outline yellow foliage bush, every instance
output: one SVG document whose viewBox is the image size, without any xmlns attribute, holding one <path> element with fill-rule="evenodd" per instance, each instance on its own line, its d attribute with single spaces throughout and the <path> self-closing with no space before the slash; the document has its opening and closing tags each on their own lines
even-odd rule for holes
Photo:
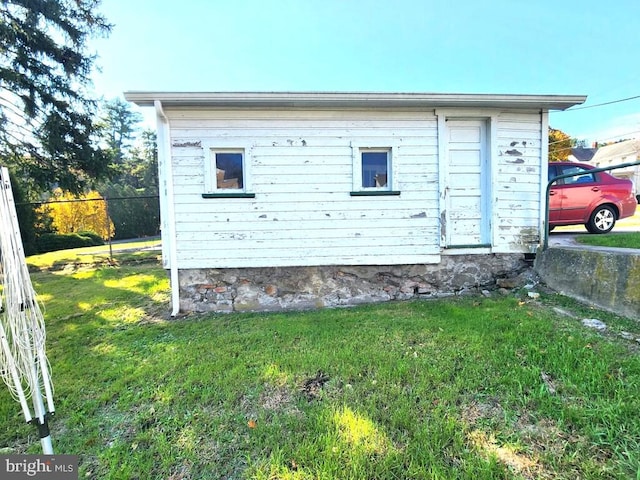
<svg viewBox="0 0 640 480">
<path fill-rule="evenodd" d="M 52 225 L 58 233 L 76 233 L 86 231 L 92 231 L 99 235 L 106 241 L 114 235 L 114 225 L 108 214 L 107 202 L 95 191 L 91 191 L 84 195 L 77 197 L 58 188 L 54 192 L 53 200 L 39 208 L 40 212 L 48 214 L 52 219 Z"/>
</svg>

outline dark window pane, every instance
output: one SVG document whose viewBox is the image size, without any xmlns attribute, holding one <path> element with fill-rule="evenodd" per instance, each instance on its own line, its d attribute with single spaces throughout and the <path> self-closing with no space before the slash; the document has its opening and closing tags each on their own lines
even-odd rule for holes
<svg viewBox="0 0 640 480">
<path fill-rule="evenodd" d="M 216 153 L 216 169 L 217 189 L 239 189 L 243 188 L 243 157 L 242 153 Z"/>
<path fill-rule="evenodd" d="M 564 167 L 563 174 L 574 174 L 573 178 L 572 176 L 564 179 L 564 184 L 585 183 L 591 183 L 595 182 L 594 175 L 587 169 L 577 166 L 572 166 L 568 167 Z"/>
<path fill-rule="evenodd" d="M 362 186 L 366 188 L 369 187 L 384 187 L 387 185 L 388 171 L 388 152 L 362 152 Z"/>
</svg>

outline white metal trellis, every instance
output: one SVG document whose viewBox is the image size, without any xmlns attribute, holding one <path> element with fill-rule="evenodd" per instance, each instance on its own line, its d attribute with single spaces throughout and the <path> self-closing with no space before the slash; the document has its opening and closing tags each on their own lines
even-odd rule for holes
<svg viewBox="0 0 640 480">
<path fill-rule="evenodd" d="M 4 167 L 0 167 L 0 375 L 8 386 L 12 395 L 20 404 L 26 421 L 35 425 L 38 429 L 44 454 L 54 454 L 47 420 L 55 411 L 53 401 L 53 385 L 51 381 L 49 364 L 45 354 L 45 341 L 46 335 L 43 315 L 31 282 L 24 254 L 8 170 Z M 29 396 L 32 400 L 33 414 L 28 403 Z"/>
</svg>

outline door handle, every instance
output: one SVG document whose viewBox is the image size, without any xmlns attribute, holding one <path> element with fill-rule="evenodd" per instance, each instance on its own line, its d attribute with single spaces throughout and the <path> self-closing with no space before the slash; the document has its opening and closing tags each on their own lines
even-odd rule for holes
<svg viewBox="0 0 640 480">
<path fill-rule="evenodd" d="M 595 186 L 594 188 L 593 186 L 591 190 L 595 192 L 596 192 L 600 191 L 600 187 Z"/>
</svg>

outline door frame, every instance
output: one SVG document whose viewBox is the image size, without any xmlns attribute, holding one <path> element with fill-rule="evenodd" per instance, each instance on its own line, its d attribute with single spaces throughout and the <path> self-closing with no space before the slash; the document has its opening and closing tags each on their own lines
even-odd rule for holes
<svg viewBox="0 0 640 480">
<path fill-rule="evenodd" d="M 437 119 L 438 133 L 439 180 L 439 236 L 441 249 L 490 249 L 495 243 L 493 227 L 496 223 L 496 214 L 493 210 L 493 185 L 495 185 L 494 151 L 497 144 L 497 124 L 499 112 L 495 111 L 479 110 L 435 109 Z M 481 229 L 481 240 L 480 244 L 456 245 L 450 245 L 450 235 L 446 227 L 448 219 L 448 196 L 450 184 L 450 173 L 448 157 L 449 149 L 447 121 L 481 121 L 485 123 L 485 133 L 483 141 L 483 165 L 487 166 L 481 181 L 482 195 L 481 199 L 483 215 Z"/>
</svg>

